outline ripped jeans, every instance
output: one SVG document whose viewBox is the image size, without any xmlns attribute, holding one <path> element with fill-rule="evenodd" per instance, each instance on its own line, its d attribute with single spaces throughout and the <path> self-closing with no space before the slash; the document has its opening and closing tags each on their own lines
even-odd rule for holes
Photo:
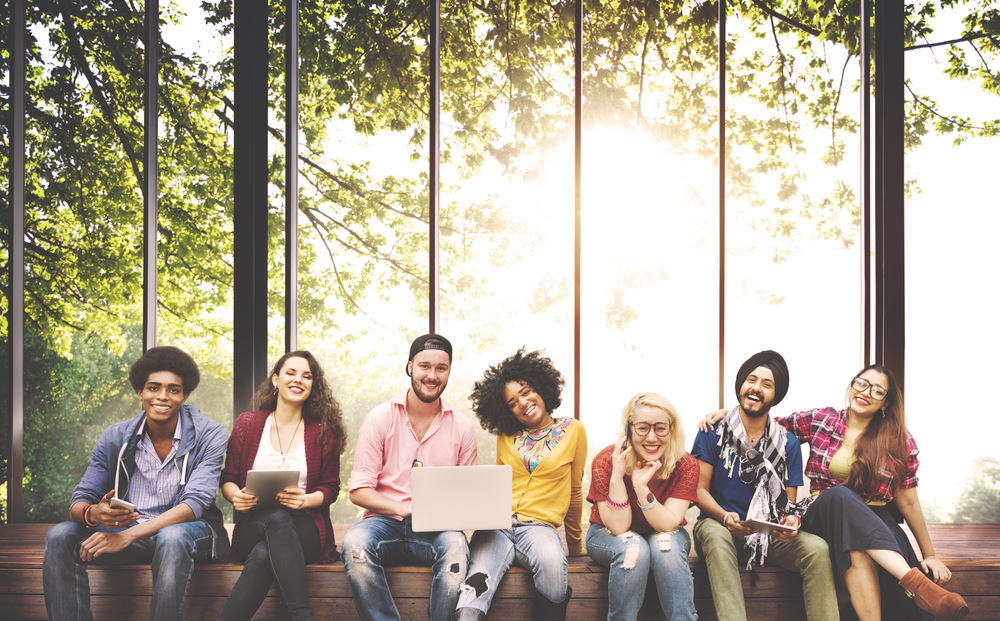
<svg viewBox="0 0 1000 621">
<path fill-rule="evenodd" d="M 471 558 L 467 577 L 461 589 L 458 604 L 459 608 L 469 607 L 488 612 L 493 598 L 503 577 L 511 565 L 515 564 L 531 571 L 536 592 L 553 603 L 566 600 L 568 588 L 568 565 L 565 551 L 556 529 L 545 523 L 515 521 L 510 529 L 478 531 L 473 535 L 470 545 Z"/>
<path fill-rule="evenodd" d="M 465 578 L 469 552 L 467 540 L 463 531 L 417 532 L 412 531 L 410 518 L 399 520 L 381 516 L 371 516 L 351 526 L 344 538 L 342 556 L 355 607 L 360 617 L 366 621 L 395 621 L 401 618 L 390 592 L 384 568 L 393 565 L 418 564 L 432 566 L 432 577 L 428 616 L 431 621 L 447 621 L 455 608 L 460 586 Z"/>
<path fill-rule="evenodd" d="M 609 568 L 608 601 L 608 620 L 635 620 L 645 597 L 648 575 L 652 572 L 662 612 L 668 620 L 696 620 L 693 592 L 693 580 L 688 560 L 692 540 L 683 527 L 668 533 L 653 532 L 644 536 L 629 531 L 618 536 L 612 535 L 604 526 L 594 523 L 589 528 L 586 539 L 587 552 L 596 563 Z"/>
</svg>

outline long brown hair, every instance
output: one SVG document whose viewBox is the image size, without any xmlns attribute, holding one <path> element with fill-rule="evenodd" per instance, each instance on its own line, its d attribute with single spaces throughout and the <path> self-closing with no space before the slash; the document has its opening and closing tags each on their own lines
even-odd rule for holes
<svg viewBox="0 0 1000 621">
<path fill-rule="evenodd" d="M 346 434 L 343 426 L 341 409 L 326 380 L 323 371 L 318 362 L 309 351 L 299 350 L 286 353 L 277 361 L 265 380 L 259 386 L 252 400 L 252 409 L 271 411 L 276 410 L 278 393 L 272 382 L 272 377 L 279 373 L 289 358 L 296 357 L 307 360 L 313 380 L 310 394 L 302 406 L 302 416 L 306 421 L 320 422 L 324 441 L 332 439 L 337 453 L 342 453 L 346 444 Z"/>
<path fill-rule="evenodd" d="M 906 428 L 902 393 L 891 370 L 880 365 L 872 364 L 859 371 L 858 376 L 871 369 L 886 376 L 889 384 L 882 410 L 873 417 L 867 428 L 857 440 L 854 450 L 856 461 L 852 464 L 846 485 L 858 492 L 875 493 L 882 479 L 890 475 L 895 475 L 897 479 L 905 474 L 905 461 L 908 455 L 907 432 Z"/>
</svg>

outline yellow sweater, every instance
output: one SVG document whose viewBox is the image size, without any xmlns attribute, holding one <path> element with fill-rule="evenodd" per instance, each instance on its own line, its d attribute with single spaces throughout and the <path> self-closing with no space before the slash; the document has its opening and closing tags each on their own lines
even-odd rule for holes
<svg viewBox="0 0 1000 621">
<path fill-rule="evenodd" d="M 545 522 L 557 529 L 565 520 L 565 533 L 570 550 L 580 546 L 582 530 L 581 524 L 582 506 L 582 482 L 587 454 L 587 441 L 585 429 L 578 420 L 572 420 L 559 443 L 529 474 L 514 445 L 515 435 L 500 435 L 497 439 L 497 464 L 512 466 L 512 512 L 518 521 Z"/>
</svg>

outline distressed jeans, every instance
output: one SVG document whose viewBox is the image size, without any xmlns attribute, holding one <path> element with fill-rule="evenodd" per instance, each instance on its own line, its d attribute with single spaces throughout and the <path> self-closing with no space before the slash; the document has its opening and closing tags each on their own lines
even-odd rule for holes
<svg viewBox="0 0 1000 621">
<path fill-rule="evenodd" d="M 432 621 L 447 621 L 455 608 L 461 583 L 465 579 L 469 553 L 468 543 L 462 531 L 427 532 L 413 532 L 409 517 L 401 521 L 381 516 L 371 516 L 355 524 L 348 530 L 343 543 L 343 560 L 354 603 L 359 616 L 366 621 L 395 621 L 400 619 L 400 614 L 393 600 L 384 570 L 386 566 L 416 563 L 433 567 L 428 618 Z"/>
<path fill-rule="evenodd" d="M 545 523 L 515 521 L 510 529 L 478 531 L 474 534 L 470 545 L 471 557 L 467 579 L 462 587 L 458 603 L 459 608 L 469 607 L 488 612 L 493 598 L 503 577 L 513 563 L 531 571 L 536 592 L 551 602 L 561 602 L 566 599 L 568 590 L 568 564 L 566 554 L 556 529 Z"/>
<path fill-rule="evenodd" d="M 806 613 L 809 621 L 839 621 L 839 610 L 828 547 L 824 539 L 800 530 L 795 537 L 785 543 L 771 538 L 766 562 L 801 574 Z M 713 518 L 701 518 L 695 525 L 693 531 L 697 550 L 705 562 L 716 612 L 720 621 L 746 621 L 746 615 L 742 585 L 739 572 L 738 549 L 743 548 L 743 537 L 735 538 L 726 527 Z"/>
<path fill-rule="evenodd" d="M 689 534 L 682 528 L 666 533 L 653 532 L 645 536 L 629 531 L 617 536 L 610 533 L 603 525 L 593 523 L 588 530 L 586 542 L 589 555 L 598 564 L 609 568 L 608 599 L 608 621 L 632 621 L 636 619 L 645 598 L 648 576 L 652 572 L 659 602 L 665 618 L 678 621 L 689 621 L 697 618 L 694 605 L 693 580 L 688 560 L 691 543 Z"/>
<path fill-rule="evenodd" d="M 152 599 L 149 609 L 149 619 L 157 621 L 181 620 L 183 613 L 185 596 L 194 568 L 195 561 L 209 559 L 212 551 L 213 530 L 206 521 L 198 520 L 166 526 L 149 538 L 138 540 L 119 552 L 104 554 L 90 564 L 99 565 L 138 564 L 151 562 L 152 576 Z M 51 620 L 91 620 L 89 581 L 86 566 L 79 557 L 79 544 L 96 531 L 76 522 L 63 522 L 52 527 L 46 535 L 43 575 L 46 609 Z"/>
</svg>

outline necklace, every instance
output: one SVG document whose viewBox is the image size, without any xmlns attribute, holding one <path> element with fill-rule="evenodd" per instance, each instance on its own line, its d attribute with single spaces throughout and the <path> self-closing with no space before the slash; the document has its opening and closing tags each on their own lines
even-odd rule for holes
<svg viewBox="0 0 1000 621">
<path fill-rule="evenodd" d="M 282 450 L 282 444 L 280 436 L 280 428 L 275 416 L 274 412 L 272 412 L 272 420 L 276 436 L 277 436 L 279 453 L 281 457 L 281 467 L 286 469 L 286 456 L 294 441 L 294 439 L 299 427 L 302 423 L 302 418 L 301 415 L 287 447 Z"/>
</svg>

